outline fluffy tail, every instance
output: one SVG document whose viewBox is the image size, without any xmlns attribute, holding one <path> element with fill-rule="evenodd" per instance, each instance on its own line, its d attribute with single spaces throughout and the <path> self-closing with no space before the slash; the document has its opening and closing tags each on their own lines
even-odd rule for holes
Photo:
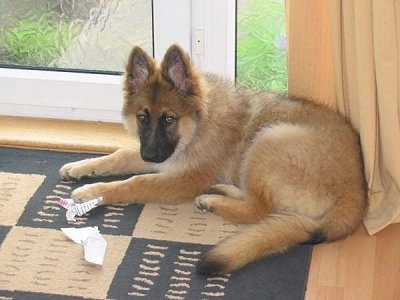
<svg viewBox="0 0 400 300">
<path fill-rule="evenodd" d="M 325 236 L 321 230 L 319 224 L 305 217 L 289 214 L 281 214 L 277 215 L 270 215 L 260 223 L 255 225 L 250 225 L 239 233 L 222 241 L 206 253 L 202 260 L 197 264 L 197 272 L 201 275 L 211 276 L 213 275 L 230 273 L 252 262 L 274 253 L 284 252 L 293 247 L 299 244 L 306 243 L 317 243 L 325 240 Z"/>
</svg>

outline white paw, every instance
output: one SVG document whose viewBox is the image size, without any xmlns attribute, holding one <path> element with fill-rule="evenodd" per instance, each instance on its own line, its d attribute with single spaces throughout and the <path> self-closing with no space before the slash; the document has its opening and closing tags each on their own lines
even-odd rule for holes
<svg viewBox="0 0 400 300">
<path fill-rule="evenodd" d="M 74 201 L 78 203 L 82 203 L 93 199 L 96 198 L 102 197 L 102 183 L 97 183 L 95 184 L 87 184 L 81 187 L 76 189 L 72 192 L 71 196 Z"/>
<path fill-rule="evenodd" d="M 59 172 L 62 179 L 81 179 L 82 177 L 89 176 L 94 176 L 96 175 L 94 170 L 92 170 L 86 166 L 85 165 L 84 161 L 77 161 L 79 162 L 74 162 L 66 164 L 62 167 L 61 168 Z"/>
<path fill-rule="evenodd" d="M 212 196 L 208 195 L 204 194 L 206 195 L 202 195 L 195 198 L 195 201 L 197 208 L 204 212 L 212 212 L 214 211 L 213 206 Z"/>
</svg>

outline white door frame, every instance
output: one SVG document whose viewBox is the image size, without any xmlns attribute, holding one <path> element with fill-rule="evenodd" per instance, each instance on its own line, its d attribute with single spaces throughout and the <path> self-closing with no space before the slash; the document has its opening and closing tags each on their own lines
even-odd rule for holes
<svg viewBox="0 0 400 300">
<path fill-rule="evenodd" d="M 121 122 L 120 112 L 122 104 L 122 75 L 112 75 L 15 69 L 5 68 L 0 68 L 0 115 L 26 116 L 33 117 L 65 119 L 113 122 Z M 153 14 L 154 56 L 160 62 L 167 48 L 174 43 L 178 43 L 191 54 L 193 61 L 197 67 L 204 71 L 217 73 L 234 80 L 235 70 L 235 28 L 236 0 L 153 0 Z"/>
</svg>

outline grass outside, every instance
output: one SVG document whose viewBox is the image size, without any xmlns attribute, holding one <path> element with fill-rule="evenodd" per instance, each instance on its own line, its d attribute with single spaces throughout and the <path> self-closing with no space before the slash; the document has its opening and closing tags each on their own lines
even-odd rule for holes
<svg viewBox="0 0 400 300">
<path fill-rule="evenodd" d="M 35 66 L 47 66 L 55 59 L 61 56 L 62 51 L 74 40 L 80 30 L 79 26 L 73 26 L 62 20 L 55 22 L 53 17 L 52 19 L 50 14 L 43 16 L 37 21 L 26 20 L 22 19 L 13 27 L 7 30 L 3 28 L 0 32 L 0 44 L 4 55 L 1 63 L 8 64 Z"/>
<path fill-rule="evenodd" d="M 266 89 L 283 94 L 287 93 L 286 43 L 285 4 L 283 0 L 243 0 L 239 1 L 237 31 L 237 82 L 248 87 L 255 89 Z"/>
</svg>

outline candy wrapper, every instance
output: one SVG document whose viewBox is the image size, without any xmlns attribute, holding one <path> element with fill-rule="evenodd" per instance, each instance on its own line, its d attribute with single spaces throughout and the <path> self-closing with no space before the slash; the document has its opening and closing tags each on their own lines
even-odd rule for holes
<svg viewBox="0 0 400 300">
<path fill-rule="evenodd" d="M 102 201 L 101 197 L 79 204 L 81 203 L 76 203 L 71 199 L 62 199 L 64 198 L 59 199 L 58 204 L 62 206 L 67 209 L 66 216 L 67 222 L 70 223 L 76 222 L 75 216 L 81 216 L 88 212 L 99 205 Z"/>
<path fill-rule="evenodd" d="M 104 258 L 106 250 L 107 244 L 106 240 L 102 237 L 99 231 L 97 226 L 93 227 L 75 228 L 61 228 L 62 232 L 65 234 L 76 243 L 83 245 L 84 249 L 84 256 L 85 260 L 93 264 L 102 265 Z"/>
</svg>

